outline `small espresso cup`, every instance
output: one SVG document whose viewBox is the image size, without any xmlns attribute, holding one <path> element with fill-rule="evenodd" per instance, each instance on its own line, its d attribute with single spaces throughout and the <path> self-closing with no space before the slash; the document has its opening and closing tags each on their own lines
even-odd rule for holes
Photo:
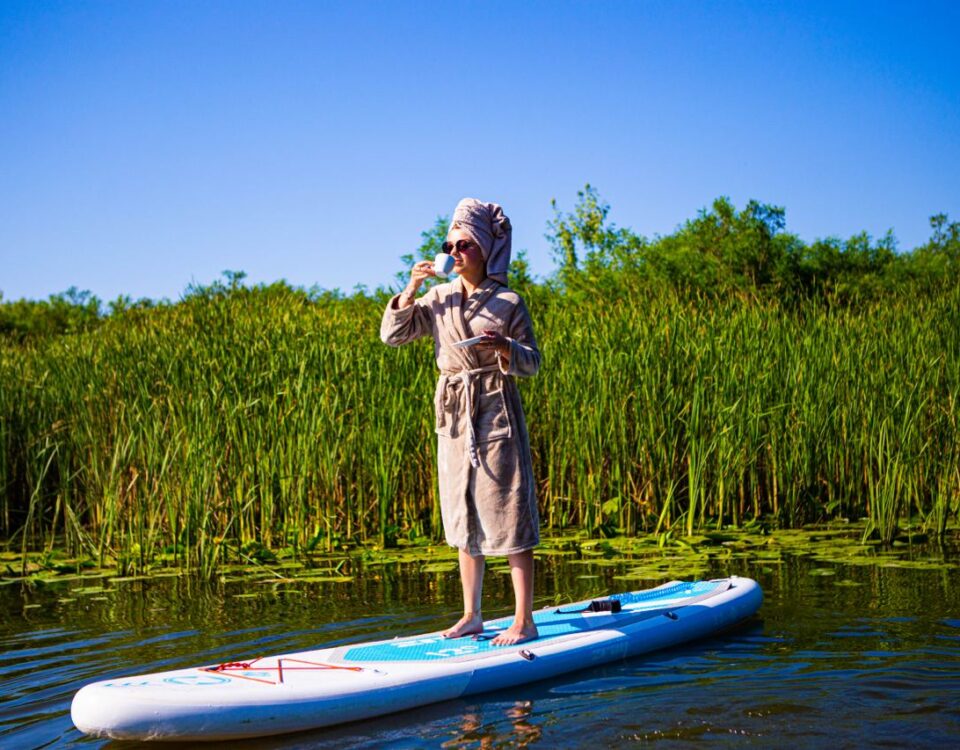
<svg viewBox="0 0 960 750">
<path fill-rule="evenodd" d="M 448 278 L 453 269 L 455 262 L 455 260 L 452 255 L 442 252 L 436 255 L 434 263 L 434 271 L 439 278 Z"/>
</svg>

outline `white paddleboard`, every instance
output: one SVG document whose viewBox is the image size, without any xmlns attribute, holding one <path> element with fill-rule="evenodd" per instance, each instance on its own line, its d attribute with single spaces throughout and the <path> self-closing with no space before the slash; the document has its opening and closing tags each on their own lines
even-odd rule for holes
<svg viewBox="0 0 960 750">
<path fill-rule="evenodd" d="M 234 662 L 102 681 L 85 686 L 75 695 L 70 713 L 77 728 L 87 734 L 118 739 L 219 740 L 287 733 L 364 719 L 440 701 L 537 680 L 642 653 L 662 649 L 724 630 L 754 615 L 763 601 L 760 586 L 750 578 L 733 578 L 697 582 L 672 582 L 650 590 L 613 595 L 594 607 L 608 611 L 584 611 L 591 601 L 535 611 L 540 638 L 510 647 L 493 646 L 489 638 L 510 625 L 512 617 L 487 622 L 481 638 L 446 639 L 439 633 L 288 654 L 245 658 Z"/>
</svg>

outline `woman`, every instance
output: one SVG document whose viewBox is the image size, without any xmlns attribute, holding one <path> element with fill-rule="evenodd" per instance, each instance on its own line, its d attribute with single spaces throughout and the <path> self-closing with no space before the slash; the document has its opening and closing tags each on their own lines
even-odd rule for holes
<svg viewBox="0 0 960 750">
<path fill-rule="evenodd" d="M 415 264 L 407 288 L 391 299 L 382 319 L 381 339 L 394 347 L 430 334 L 434 339 L 436 360 L 441 373 L 435 393 L 436 429 L 438 437 L 438 470 L 442 518 L 447 543 L 458 548 L 464 607 L 463 617 L 443 634 L 452 639 L 482 632 L 481 595 L 485 556 L 507 555 L 517 604 L 513 624 L 493 639 L 494 645 L 511 645 L 538 637 L 533 618 L 533 548 L 539 543 L 539 522 L 529 442 L 519 392 L 513 377 L 535 375 L 541 363 L 529 315 L 521 297 L 506 286 L 511 248 L 511 225 L 500 206 L 467 198 L 457 205 L 443 250 L 454 256 L 457 279 L 434 287 L 417 300 L 416 295 L 425 279 L 436 275 L 430 260 Z M 459 348 L 453 344 L 482 334 L 484 340 L 475 346 Z"/>
</svg>

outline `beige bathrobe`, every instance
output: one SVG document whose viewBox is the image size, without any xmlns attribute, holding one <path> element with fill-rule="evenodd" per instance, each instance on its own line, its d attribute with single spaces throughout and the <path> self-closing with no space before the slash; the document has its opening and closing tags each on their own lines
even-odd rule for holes
<svg viewBox="0 0 960 750">
<path fill-rule="evenodd" d="M 514 377 L 536 375 L 541 359 L 526 306 L 518 294 L 489 277 L 467 299 L 461 279 L 434 287 L 405 309 L 397 309 L 399 294 L 390 300 L 382 320 L 381 339 L 390 346 L 398 346 L 424 336 L 433 336 L 436 360 L 441 373 L 435 392 L 436 431 L 438 436 L 438 472 L 442 516 L 447 543 L 474 555 L 505 555 L 534 548 L 539 540 L 539 522 L 529 441 L 520 396 Z M 481 334 L 485 330 L 495 330 L 511 340 L 509 364 L 494 351 L 474 347 L 454 348 L 453 343 Z"/>
</svg>

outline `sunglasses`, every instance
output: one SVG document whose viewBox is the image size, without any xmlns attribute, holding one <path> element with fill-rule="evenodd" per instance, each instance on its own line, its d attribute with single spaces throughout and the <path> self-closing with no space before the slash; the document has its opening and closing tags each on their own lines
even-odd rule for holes
<svg viewBox="0 0 960 750">
<path fill-rule="evenodd" d="M 475 243 L 470 240 L 464 239 L 460 239 L 455 244 L 448 241 L 442 244 L 442 251 L 447 254 L 451 254 L 455 250 L 461 253 L 475 246 Z"/>
</svg>

